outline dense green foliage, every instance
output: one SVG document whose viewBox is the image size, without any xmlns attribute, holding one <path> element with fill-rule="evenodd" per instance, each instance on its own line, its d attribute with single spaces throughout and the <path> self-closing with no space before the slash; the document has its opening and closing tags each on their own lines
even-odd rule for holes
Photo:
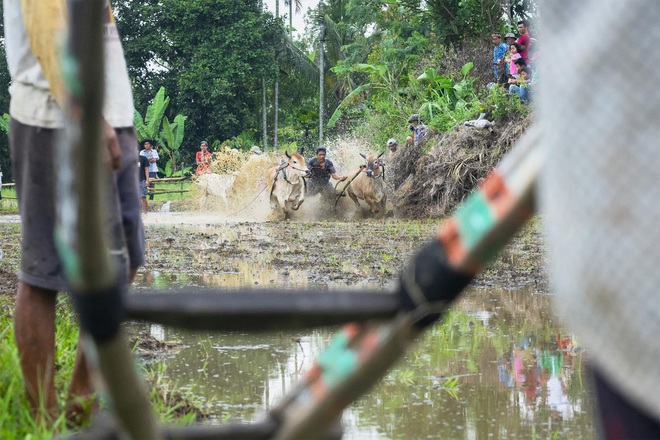
<svg viewBox="0 0 660 440">
<path fill-rule="evenodd" d="M 9 112 L 9 95 L 8 88 L 10 80 L 5 53 L 5 49 L 4 45 L 0 45 L 0 115 L 2 115 Z M 2 134 L 4 130 L 0 131 L 0 169 L 3 174 L 3 182 L 7 182 L 12 180 L 13 173 L 12 173 L 9 149 L 8 137 Z M 3 36 L 4 34 L 4 22 L 0 22 L 0 31 Z M 3 4 L 0 2 L 0 12 L 3 12 Z"/>
<path fill-rule="evenodd" d="M 196 146 L 202 138 L 227 138 L 238 134 L 246 128 L 259 125 L 260 77 L 274 75 L 273 42 L 276 28 L 273 19 L 261 14 L 257 0 L 236 1 L 230 0 L 147 0 L 118 2 L 116 9 L 120 31 L 130 72 L 133 80 L 137 108 L 145 108 L 162 85 L 169 91 L 173 109 L 187 117 L 187 129 L 192 146 Z"/>
</svg>

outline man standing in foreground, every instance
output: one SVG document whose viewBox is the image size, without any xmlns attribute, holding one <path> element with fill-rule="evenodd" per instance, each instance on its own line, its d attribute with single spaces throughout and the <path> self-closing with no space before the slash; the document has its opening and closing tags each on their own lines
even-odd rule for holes
<svg viewBox="0 0 660 440">
<path fill-rule="evenodd" d="M 22 227 L 21 258 L 15 313 L 15 336 L 29 404 L 37 420 L 51 423 L 57 416 L 58 411 L 54 388 L 55 352 L 55 311 L 57 291 L 66 291 L 68 287 L 53 239 L 56 203 L 55 194 L 56 170 L 54 158 L 56 142 L 63 126 L 64 96 L 59 64 L 61 39 L 66 31 L 66 4 L 64 0 L 4 0 L 5 43 L 9 70 L 12 78 L 10 111 L 11 119 L 10 144 Z M 135 132 L 133 126 L 133 104 L 131 88 L 121 45 L 109 3 L 104 14 L 105 94 L 103 114 L 104 120 L 104 138 L 111 157 L 112 170 L 107 170 L 113 183 L 109 223 L 112 234 L 112 254 L 121 256 L 119 260 L 125 282 L 132 278 L 138 266 L 144 263 L 144 234 L 141 222 L 137 180 L 135 174 L 137 159 Z M 66 411 L 69 420 L 75 420 L 83 407 L 79 399 L 90 399 L 92 394 L 87 367 L 80 344 L 68 394 Z"/>
</svg>

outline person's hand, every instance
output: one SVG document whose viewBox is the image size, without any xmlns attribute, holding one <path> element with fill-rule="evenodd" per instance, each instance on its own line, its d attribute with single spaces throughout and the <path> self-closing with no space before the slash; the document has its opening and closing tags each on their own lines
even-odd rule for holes
<svg viewBox="0 0 660 440">
<path fill-rule="evenodd" d="M 106 147 L 102 151 L 103 161 L 104 165 L 109 166 L 115 171 L 120 170 L 121 160 L 121 151 L 114 128 L 109 125 L 104 119 L 102 122 L 103 138 Z"/>
<path fill-rule="evenodd" d="M 340 181 L 345 181 L 347 178 L 347 176 L 342 176 L 340 179 Z"/>
</svg>

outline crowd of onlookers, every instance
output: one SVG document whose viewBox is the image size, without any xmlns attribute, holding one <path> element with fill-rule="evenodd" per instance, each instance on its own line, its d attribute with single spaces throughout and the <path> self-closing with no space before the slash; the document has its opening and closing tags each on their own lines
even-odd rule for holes
<svg viewBox="0 0 660 440">
<path fill-rule="evenodd" d="M 503 39 L 501 33 L 493 33 L 491 37 L 494 45 L 493 54 L 493 63 L 494 83 L 502 84 L 509 93 L 520 97 L 522 102 L 527 103 L 531 101 L 533 85 L 538 78 L 534 69 L 539 53 L 536 47 L 536 40 L 530 36 L 528 20 L 522 20 L 517 23 L 517 28 L 520 34 L 518 38 L 512 33 L 507 33 Z"/>
</svg>

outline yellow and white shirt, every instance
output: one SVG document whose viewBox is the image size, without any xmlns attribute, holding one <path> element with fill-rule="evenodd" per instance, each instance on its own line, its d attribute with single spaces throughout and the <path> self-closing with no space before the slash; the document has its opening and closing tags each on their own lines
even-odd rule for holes
<svg viewBox="0 0 660 440">
<path fill-rule="evenodd" d="M 11 96 L 10 116 L 23 124 L 48 128 L 58 128 L 63 126 L 62 105 L 63 101 L 62 82 L 58 61 L 66 28 L 67 14 L 65 0 L 4 0 L 5 40 L 8 66 L 12 81 L 9 91 Z M 123 52 L 115 22 L 108 2 L 105 13 L 104 36 L 105 70 L 104 118 L 113 127 L 133 127 L 133 97 Z"/>
</svg>

